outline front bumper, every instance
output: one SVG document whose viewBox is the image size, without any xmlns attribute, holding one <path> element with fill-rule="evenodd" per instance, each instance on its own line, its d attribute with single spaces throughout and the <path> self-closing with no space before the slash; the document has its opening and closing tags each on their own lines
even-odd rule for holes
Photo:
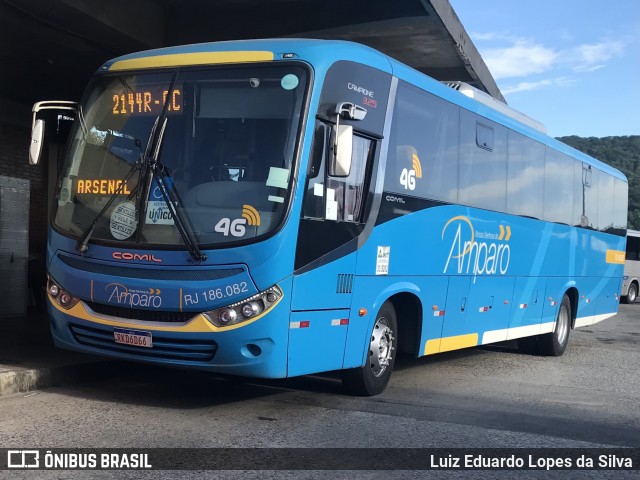
<svg viewBox="0 0 640 480">
<path fill-rule="evenodd" d="M 134 320 L 112 317 L 94 312 L 85 302 L 81 301 L 71 309 L 65 310 L 49 297 L 48 308 L 51 320 L 51 331 L 55 345 L 61 348 L 116 358 L 155 364 L 192 368 L 219 373 L 264 378 L 285 378 L 287 374 L 288 312 L 282 301 L 261 318 L 250 323 L 221 328 L 216 327 L 199 314 L 185 322 L 161 322 Z M 151 332 L 153 339 L 153 348 L 137 347 L 115 343 L 114 328 L 124 328 Z"/>
</svg>

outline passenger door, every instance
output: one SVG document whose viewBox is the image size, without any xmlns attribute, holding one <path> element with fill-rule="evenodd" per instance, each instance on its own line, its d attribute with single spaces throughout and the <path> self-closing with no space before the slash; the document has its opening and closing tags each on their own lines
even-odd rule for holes
<svg viewBox="0 0 640 480">
<path fill-rule="evenodd" d="M 295 265 L 293 310 L 305 310 L 350 307 L 351 289 L 356 259 L 357 236 L 363 231 L 365 217 L 365 203 L 375 143 L 372 139 L 356 134 L 353 138 L 352 163 L 349 175 L 345 177 L 333 177 L 328 174 L 327 164 L 330 153 L 331 127 L 323 122 L 318 121 L 314 139 L 313 150 L 304 197 L 303 210 L 298 237 Z"/>
<path fill-rule="evenodd" d="M 289 334 L 288 376 L 293 376 L 342 368 L 349 321 L 349 313 L 357 254 L 357 237 L 362 231 L 364 223 L 365 194 L 368 190 L 369 169 L 375 146 L 374 140 L 356 135 L 353 139 L 352 163 L 349 175 L 345 177 L 331 177 L 327 168 L 331 127 L 318 121 L 303 205 L 303 211 L 298 238 Z"/>
</svg>

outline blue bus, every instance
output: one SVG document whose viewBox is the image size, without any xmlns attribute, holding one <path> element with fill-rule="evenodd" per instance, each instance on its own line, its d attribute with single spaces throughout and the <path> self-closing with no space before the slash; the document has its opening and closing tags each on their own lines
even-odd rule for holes
<svg viewBox="0 0 640 480">
<path fill-rule="evenodd" d="M 339 370 L 347 390 L 358 395 L 375 395 L 386 389 L 398 352 L 419 356 L 516 339 L 523 351 L 562 356 L 573 328 L 589 325 L 616 314 L 623 275 L 628 185 L 622 173 L 547 136 L 540 124 L 464 84 L 443 84 L 366 46 L 340 41 L 280 39 L 201 44 L 141 52 L 110 60 L 99 68 L 76 111 L 52 211 L 47 253 L 48 305 L 54 342 L 61 348 L 123 359 L 251 377 L 281 378 Z M 41 142 L 45 122 L 34 114 L 34 146 Z"/>
</svg>

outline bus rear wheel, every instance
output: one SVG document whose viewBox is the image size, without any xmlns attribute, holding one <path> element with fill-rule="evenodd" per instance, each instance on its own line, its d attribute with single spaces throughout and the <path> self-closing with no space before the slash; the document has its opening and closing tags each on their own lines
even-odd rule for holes
<svg viewBox="0 0 640 480">
<path fill-rule="evenodd" d="M 397 322 L 395 310 L 390 302 L 384 302 L 378 313 L 370 337 L 366 361 L 362 367 L 345 370 L 341 373 L 343 385 L 349 393 L 361 396 L 372 396 L 383 392 L 388 384 L 394 366 L 397 347 Z"/>
<path fill-rule="evenodd" d="M 530 337 L 522 338 L 518 340 L 518 346 L 520 350 L 526 353 L 530 353 L 548 356 L 562 356 L 565 351 L 568 344 L 570 329 L 571 331 L 571 303 L 569 297 L 565 294 L 559 307 L 554 329 L 551 333 Z"/>
<path fill-rule="evenodd" d="M 628 290 L 627 296 L 622 298 L 623 303 L 632 304 L 636 302 L 638 293 L 638 287 L 636 283 L 632 282 Z"/>
</svg>

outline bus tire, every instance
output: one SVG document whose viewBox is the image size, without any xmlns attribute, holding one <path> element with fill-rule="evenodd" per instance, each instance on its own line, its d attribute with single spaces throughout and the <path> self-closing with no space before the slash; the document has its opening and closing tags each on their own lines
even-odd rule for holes
<svg viewBox="0 0 640 480">
<path fill-rule="evenodd" d="M 628 290 L 627 296 L 623 296 L 622 298 L 622 302 L 628 304 L 632 304 L 636 302 L 638 293 L 638 285 L 634 282 L 632 282 L 629 287 Z"/>
<path fill-rule="evenodd" d="M 394 366 L 397 349 L 397 321 L 394 306 L 389 302 L 385 302 L 377 314 L 370 338 L 367 359 L 364 366 L 358 368 L 343 370 L 341 374 L 343 385 L 348 392 L 354 395 L 365 396 L 371 396 L 383 393 L 389 381 Z"/>
<path fill-rule="evenodd" d="M 562 356 L 565 351 L 568 344 L 569 336 L 571 328 L 571 303 L 569 297 L 565 294 L 558 310 L 557 318 L 555 324 L 554 331 L 548 334 L 540 335 L 539 347 L 541 355 L 552 356 Z"/>
<path fill-rule="evenodd" d="M 546 334 L 522 338 L 518 339 L 518 348 L 522 353 L 550 356 L 562 356 L 565 351 L 568 344 L 570 329 L 571 331 L 571 303 L 569 298 L 565 293 L 559 308 L 553 332 Z"/>
</svg>

